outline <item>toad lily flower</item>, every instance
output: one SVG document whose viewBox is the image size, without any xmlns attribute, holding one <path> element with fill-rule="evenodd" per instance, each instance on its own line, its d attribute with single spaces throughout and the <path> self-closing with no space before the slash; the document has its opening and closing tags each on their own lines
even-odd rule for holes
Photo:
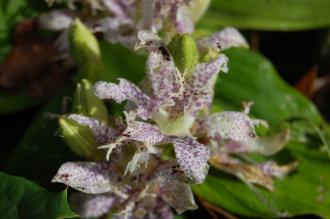
<svg viewBox="0 0 330 219">
<path fill-rule="evenodd" d="M 227 70 L 227 56 L 218 53 L 221 48 L 227 48 L 234 46 L 246 45 L 243 37 L 235 30 L 230 27 L 209 37 L 197 41 L 198 53 L 202 55 L 197 62 L 194 58 L 189 59 L 185 52 L 195 53 L 197 51 L 183 51 L 183 54 L 171 53 L 171 49 L 168 50 L 160 38 L 149 32 L 140 32 L 138 41 L 136 45 L 137 48 L 147 48 L 150 52 L 147 62 L 147 80 L 142 83 L 141 89 L 125 79 L 120 79 L 119 84 L 103 82 L 97 82 L 95 86 L 96 95 L 102 99 L 111 99 L 119 103 L 129 100 L 127 109 L 134 111 L 140 119 L 153 121 L 164 134 L 171 136 L 192 136 L 197 137 L 211 148 L 212 155 L 210 162 L 213 166 L 231 173 L 250 184 L 255 183 L 273 190 L 272 177 L 281 178 L 297 166 L 296 162 L 285 166 L 279 166 L 272 161 L 261 164 L 251 165 L 239 159 L 229 156 L 234 155 L 243 157 L 254 152 L 263 155 L 271 155 L 281 150 L 287 141 L 288 137 L 287 131 L 271 137 L 257 137 L 254 125 L 267 125 L 266 121 L 252 119 L 248 116 L 249 106 L 245 108 L 244 112 L 222 112 L 209 115 L 208 109 L 212 102 L 213 96 L 213 86 L 219 72 Z M 189 63 L 182 66 L 176 64 L 180 61 Z M 197 63 L 191 68 L 191 62 Z"/>
<path fill-rule="evenodd" d="M 114 100 L 118 103 L 129 100 L 128 108 L 134 111 L 141 119 L 146 120 L 150 119 L 156 123 L 162 132 L 168 135 L 181 136 L 191 136 L 190 130 L 196 119 L 199 112 L 208 108 L 212 102 L 213 94 L 213 85 L 220 71 L 227 72 L 227 64 L 228 58 L 222 54 L 217 54 L 208 61 L 198 63 L 198 56 L 192 60 L 187 59 L 185 66 L 189 66 L 191 62 L 197 63 L 182 72 L 177 67 L 176 63 L 181 61 L 178 59 L 173 59 L 171 53 L 164 45 L 159 37 L 149 32 L 142 31 L 138 34 L 139 39 L 136 45 L 136 49 L 147 48 L 150 52 L 146 65 L 147 75 L 147 80 L 143 82 L 142 89 L 130 82 L 124 79 L 119 79 L 119 84 L 104 82 L 97 82 L 94 87 L 96 95 L 101 99 L 110 99 Z M 218 50 L 219 45 L 219 44 L 210 45 L 210 49 Z M 181 51 L 184 53 L 198 53 L 198 51 Z M 181 40 L 185 40 L 188 35 L 184 35 Z M 241 44 L 245 45 L 245 40 L 241 40 Z M 199 47 L 204 48 L 204 44 L 200 44 Z M 240 33 L 232 31 L 233 35 Z M 244 39 L 240 34 L 239 36 Z"/>
<path fill-rule="evenodd" d="M 110 215 L 114 218 L 156 218 L 169 219 L 174 218 L 169 207 L 173 207 L 179 213 L 197 208 L 189 184 L 182 182 L 180 179 L 182 172 L 177 169 L 178 165 L 172 161 L 164 161 L 160 160 L 155 157 L 151 157 L 148 167 L 140 167 L 133 174 L 125 175 L 125 160 L 130 153 L 130 148 L 127 144 L 125 147 L 117 148 L 113 152 L 111 161 L 107 162 L 67 162 L 62 165 L 51 182 L 61 182 L 84 193 L 75 193 L 70 197 L 70 201 L 74 210 L 83 218 L 98 217 Z"/>
<path fill-rule="evenodd" d="M 259 154 L 268 156 L 276 153 L 282 149 L 287 141 L 289 136 L 288 130 L 284 130 L 283 132 L 271 137 L 258 137 L 254 126 L 261 125 L 268 127 L 268 125 L 265 121 L 257 119 L 251 119 L 248 115 L 252 103 L 250 101 L 245 107 L 244 112 L 237 112 L 227 111 L 213 114 L 203 119 L 200 123 L 196 125 L 196 133 L 202 141 L 209 145 L 211 149 L 211 157 L 209 161 L 211 165 L 221 170 L 225 171 L 238 177 L 249 185 L 256 184 L 263 186 L 270 190 L 274 190 L 272 177 L 282 178 L 288 173 L 297 167 L 297 162 L 293 162 L 287 165 L 279 166 L 272 160 L 261 163 L 250 164 L 244 156 L 251 154 Z"/>
<path fill-rule="evenodd" d="M 164 134 L 155 126 L 149 123 L 139 121 L 135 121 L 135 113 L 125 113 L 126 117 L 126 121 L 123 126 L 116 129 L 107 126 L 103 123 L 97 120 L 84 116 L 73 114 L 68 117 L 80 124 L 88 126 L 92 131 L 94 136 L 101 146 L 98 148 L 104 148 L 108 149 L 106 158 L 110 161 L 110 156 L 113 150 L 128 144 L 135 146 L 135 153 L 131 160 L 128 163 L 125 169 L 125 174 L 134 172 L 142 163 L 146 167 L 148 164 L 151 155 L 160 157 L 164 147 L 169 144 L 173 144 L 176 159 L 180 169 L 186 176 L 185 181 L 191 181 L 197 183 L 202 183 L 207 175 L 208 167 L 207 161 L 208 161 L 210 154 L 208 148 L 191 137 L 184 137 L 168 136 Z"/>
<path fill-rule="evenodd" d="M 55 10 L 49 13 L 41 14 L 39 21 L 42 28 L 56 31 L 68 29 L 72 19 L 77 17 L 85 21 L 85 24 L 94 32 L 102 32 L 105 39 L 112 43 L 120 43 L 129 48 L 133 49 L 136 39 L 138 30 L 147 30 L 155 32 L 162 31 L 166 34 L 166 38 L 170 38 L 174 33 L 191 33 L 194 29 L 194 23 L 198 20 L 208 7 L 210 0 L 157 0 L 153 1 L 145 0 L 90 0 L 86 1 L 74 0 L 69 0 L 69 7 L 72 11 L 64 10 Z M 55 3 L 63 3 L 63 0 L 47 0 L 48 5 L 52 5 Z M 77 11 L 75 6 L 76 2 L 81 3 L 83 10 Z M 92 11 L 92 14 L 88 14 L 88 11 Z"/>
</svg>

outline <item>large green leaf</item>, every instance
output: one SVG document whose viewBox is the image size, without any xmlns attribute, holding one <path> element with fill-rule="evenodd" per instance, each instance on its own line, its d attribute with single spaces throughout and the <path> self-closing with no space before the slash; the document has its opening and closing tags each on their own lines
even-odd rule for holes
<svg viewBox="0 0 330 219">
<path fill-rule="evenodd" d="M 252 190 L 246 185 L 234 178 L 215 170 L 212 171 L 203 185 L 194 187 L 194 192 L 213 204 L 218 205 L 234 213 L 251 217 L 265 217 L 278 216 L 282 213 L 286 212 L 286 216 L 300 215 L 305 214 L 315 214 L 325 218 L 330 218 L 330 187 L 330 163 L 328 157 L 324 154 L 320 153 L 316 148 L 311 148 L 307 145 L 291 142 L 286 151 L 282 152 L 282 156 L 290 156 L 291 158 L 299 161 L 299 165 L 298 170 L 283 180 L 279 180 L 275 181 L 275 192 L 269 192 L 263 189 L 255 188 L 263 197 Z"/>
<path fill-rule="evenodd" d="M 67 201 L 67 190 L 57 193 L 52 193 L 33 183 L 21 177 L 17 177 L 8 175 L 0 172 L 0 217 L 8 219 L 42 219 L 46 218 L 53 219 L 68 218 L 72 218 L 77 215 L 69 208 Z"/>
<path fill-rule="evenodd" d="M 330 7 L 330 0 L 229 0 L 213 0 L 210 8 L 206 15 L 201 19 L 200 26 L 201 26 L 215 30 L 222 26 L 232 25 L 239 28 L 265 30 L 302 30 L 315 28 L 330 27 L 330 14 L 328 11 Z"/>
<path fill-rule="evenodd" d="M 257 116 L 266 120 L 273 125 L 293 117 L 302 117 L 310 120 L 319 125 L 323 120 L 314 104 L 281 79 L 273 65 L 261 55 L 246 49 L 237 48 L 228 50 L 224 53 L 229 57 L 229 74 L 222 74 L 217 82 L 216 89 L 216 100 L 221 101 L 228 105 L 239 107 L 243 101 L 254 101 L 254 105 L 252 109 L 252 113 Z"/>
<path fill-rule="evenodd" d="M 33 99 L 23 92 L 11 93 L 6 93 L 2 92 L 1 94 L 0 92 L 0 114 L 10 113 L 24 109 L 28 107 L 30 107 L 40 103 L 40 100 L 35 100 Z"/>
<path fill-rule="evenodd" d="M 120 78 L 125 78 L 134 82 L 137 83 L 141 81 L 145 75 L 145 67 L 146 57 L 135 53 L 128 49 L 118 44 L 114 45 L 109 43 L 105 41 L 100 42 L 104 71 L 99 75 L 99 80 L 103 80 L 107 81 L 118 82 L 116 78 L 122 77 Z"/>
<path fill-rule="evenodd" d="M 320 151 L 318 145 L 310 145 L 299 143 L 293 138 L 285 150 L 277 155 L 274 159 L 284 163 L 295 160 L 299 161 L 299 169 L 282 180 L 276 180 L 274 193 L 257 187 L 256 192 L 237 179 L 215 170 L 211 171 L 209 176 L 203 185 L 194 186 L 194 191 L 200 196 L 212 203 L 220 206 L 236 214 L 253 217 L 263 217 L 276 216 L 281 212 L 285 212 L 289 215 L 314 214 L 329 218 L 330 212 L 330 161 L 326 153 Z M 252 109 L 252 115 L 269 121 L 272 127 L 277 126 L 285 120 L 295 117 L 305 118 L 316 126 L 325 123 L 313 104 L 291 87 L 281 80 L 271 63 L 260 55 L 245 49 L 232 49 L 225 52 L 230 60 L 228 74 L 222 74 L 216 85 L 216 104 L 225 109 L 233 109 L 238 110 L 242 101 L 254 100 L 255 104 Z M 307 127 L 303 126 L 303 131 Z"/>
<path fill-rule="evenodd" d="M 64 95 L 72 93 L 67 91 L 53 98 L 41 111 L 36 117 L 24 135 L 17 148 L 13 152 L 8 161 L 6 167 L 6 171 L 14 175 L 20 175 L 28 178 L 44 186 L 49 187 L 50 185 L 50 181 L 56 173 L 59 166 L 66 161 L 76 159 L 69 149 L 65 144 L 60 137 L 59 134 L 58 120 L 56 116 L 61 114 Z M 49 113 L 54 113 L 50 115 Z"/>
</svg>

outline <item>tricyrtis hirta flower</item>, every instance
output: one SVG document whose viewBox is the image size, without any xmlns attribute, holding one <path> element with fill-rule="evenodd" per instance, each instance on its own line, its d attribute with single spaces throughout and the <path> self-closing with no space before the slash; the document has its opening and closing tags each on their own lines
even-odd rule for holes
<svg viewBox="0 0 330 219">
<path fill-rule="evenodd" d="M 227 57 L 219 52 L 223 48 L 228 48 L 232 46 L 247 46 L 244 39 L 234 28 L 227 28 L 207 38 L 197 40 L 197 45 L 189 48 L 198 48 L 198 60 L 196 63 L 194 58 L 182 60 L 186 53 L 197 53 L 190 50 L 180 52 L 177 48 L 167 49 L 163 42 L 156 36 L 149 32 L 140 32 L 136 48 L 147 48 L 150 52 L 147 62 L 147 80 L 143 81 L 141 89 L 124 79 L 120 79 L 119 84 L 103 82 L 96 83 L 95 88 L 96 95 L 102 99 L 112 99 L 119 103 L 128 100 L 128 110 L 133 110 L 141 119 L 154 122 L 163 133 L 172 136 L 192 136 L 197 138 L 211 149 L 211 164 L 220 169 L 230 172 L 248 183 L 256 183 L 273 190 L 272 177 L 282 177 L 295 167 L 297 163 L 293 163 L 286 166 L 279 166 L 273 161 L 255 165 L 249 163 L 243 157 L 250 154 L 272 155 L 282 149 L 288 139 L 288 131 L 269 137 L 258 137 L 254 127 L 258 125 L 268 126 L 265 121 L 250 118 L 248 114 L 250 109 L 250 103 L 245 107 L 244 112 L 222 112 L 209 115 L 210 108 L 213 96 L 214 83 L 220 71 L 227 72 Z M 187 69 L 177 64 L 186 63 Z M 192 62 L 196 64 L 191 68 Z M 184 35 L 181 40 L 186 40 Z"/>
<path fill-rule="evenodd" d="M 75 193 L 71 197 L 72 206 L 81 217 L 99 217 L 105 215 L 114 215 L 114 218 L 173 218 L 171 211 L 169 206 L 174 208 L 179 213 L 197 208 L 189 185 L 181 181 L 182 173 L 175 162 L 169 161 L 164 161 L 152 156 L 147 167 L 141 167 L 131 174 L 125 174 L 125 161 L 131 150 L 130 146 L 124 146 L 126 147 L 116 148 L 112 155 L 111 161 L 97 162 L 68 162 L 62 165 L 52 182 L 61 182 L 86 194 Z"/>
<path fill-rule="evenodd" d="M 214 84 L 220 71 L 227 72 L 228 59 L 221 51 L 232 46 L 246 46 L 246 40 L 234 28 L 227 28 L 209 37 L 196 41 L 187 34 L 176 35 L 168 45 L 150 31 L 139 31 L 135 49 L 146 48 L 149 52 L 146 68 L 146 77 L 138 87 L 124 78 L 117 83 L 98 81 L 94 86 L 94 94 L 86 82 L 77 87 L 75 102 L 80 107 L 75 107 L 75 113 L 61 118 L 63 129 L 71 129 L 63 133 L 71 148 L 77 154 L 93 161 L 81 162 L 69 162 L 62 165 L 52 182 L 60 182 L 87 194 L 76 194 L 71 199 L 77 212 L 84 217 L 99 217 L 103 215 L 114 215 L 114 218 L 172 218 L 170 207 L 174 208 L 178 213 L 197 208 L 189 183 L 202 183 L 205 179 L 209 168 L 208 161 L 215 167 L 233 174 L 248 184 L 256 183 L 272 190 L 272 177 L 282 177 L 295 167 L 295 163 L 285 166 L 278 166 L 275 162 L 267 160 L 263 163 L 251 163 L 246 156 L 251 153 L 266 155 L 274 154 L 283 147 L 287 139 L 287 131 L 272 137 L 258 137 L 254 126 L 260 125 L 267 126 L 265 121 L 249 118 L 249 103 L 242 112 L 221 112 L 210 115 L 210 108 L 213 98 Z M 109 119 L 101 100 L 113 100 L 118 103 L 127 102 L 123 118 Z M 103 159 L 96 155 L 95 148 L 105 149 Z M 81 153 L 74 143 L 81 144 Z M 79 124 L 76 129 L 71 128 L 74 123 Z M 88 132 L 79 126 L 88 127 Z"/>
<path fill-rule="evenodd" d="M 95 32 L 102 32 L 105 39 L 113 43 L 118 42 L 132 49 L 136 40 L 138 30 L 149 30 L 154 32 L 163 31 L 167 38 L 176 33 L 191 33 L 194 29 L 194 23 L 205 11 L 209 4 L 210 0 L 157 0 L 153 1 L 145 0 L 89 0 L 85 1 L 75 0 L 69 0 L 69 7 L 71 10 L 57 10 L 41 15 L 39 20 L 42 27 L 52 30 L 66 30 L 69 26 L 73 18 L 77 17 L 81 19 Z M 64 2 L 63 0 L 55 1 L 48 0 L 47 3 L 51 5 Z M 79 5 L 81 7 L 75 7 Z"/>
</svg>

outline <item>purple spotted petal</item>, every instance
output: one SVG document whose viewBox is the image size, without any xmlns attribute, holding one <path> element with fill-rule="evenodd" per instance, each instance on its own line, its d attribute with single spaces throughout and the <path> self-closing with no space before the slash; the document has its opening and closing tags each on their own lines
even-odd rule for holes
<svg viewBox="0 0 330 219">
<path fill-rule="evenodd" d="M 189 4 L 190 0 L 184 0 L 186 1 L 178 0 L 157 0 L 156 3 L 155 8 L 156 6 L 155 14 L 156 18 L 160 19 L 164 21 L 165 20 L 163 24 L 166 29 L 165 31 L 169 32 L 184 33 L 189 33 L 193 32 L 194 26 L 193 20 L 191 18 L 188 11 L 187 5 Z"/>
<path fill-rule="evenodd" d="M 158 198 L 155 205 L 151 210 L 147 211 L 147 215 L 146 218 L 151 219 L 174 219 L 173 213 L 167 203 L 165 203 L 162 199 Z"/>
<path fill-rule="evenodd" d="M 188 137 L 183 138 L 173 138 L 172 141 L 174 148 L 177 162 L 180 166 L 180 168 L 189 179 L 196 183 L 202 183 L 204 180 L 207 174 L 209 166 L 207 162 L 210 156 L 210 152 L 207 146 L 201 144 L 192 138 Z"/>
<path fill-rule="evenodd" d="M 298 164 L 298 162 L 293 162 L 286 165 L 278 165 L 276 162 L 272 161 L 266 161 L 268 162 L 261 163 L 256 165 L 256 167 L 263 171 L 266 174 L 273 177 L 280 178 L 280 179 L 286 176 L 288 173 L 297 168 Z"/>
<path fill-rule="evenodd" d="M 120 0 L 101 0 L 101 1 L 107 10 L 113 14 L 114 16 L 119 17 L 127 17 L 128 15 L 127 13 L 129 9 L 129 7 L 132 7 L 128 4 L 124 4 L 129 2 L 130 1 Z"/>
<path fill-rule="evenodd" d="M 212 36 L 201 39 L 197 41 L 198 47 L 203 50 L 210 48 L 215 48 L 226 49 L 232 47 L 246 47 L 248 46 L 247 42 L 244 37 L 239 31 L 234 28 L 230 27 L 227 27 L 220 31 L 213 34 Z"/>
<path fill-rule="evenodd" d="M 65 184 L 71 187 L 86 193 L 93 194 L 99 194 L 109 192 L 114 189 L 114 185 L 118 182 L 119 178 L 118 173 L 116 173 L 112 164 L 108 162 L 99 163 L 91 162 L 67 162 L 62 165 L 59 169 L 57 173 L 51 181 Z"/>
<path fill-rule="evenodd" d="M 170 21 L 170 25 L 172 24 L 177 32 L 180 33 L 192 33 L 194 29 L 194 24 L 193 20 L 189 14 L 189 12 L 187 6 L 184 1 L 180 1 L 177 0 L 173 1 L 168 1 L 170 5 L 169 15 Z"/>
<path fill-rule="evenodd" d="M 159 106 L 170 106 L 174 105 L 174 98 L 179 96 L 182 92 L 183 86 L 183 80 L 180 75 L 176 68 L 173 60 L 168 51 L 165 47 L 160 47 L 156 50 L 151 52 L 148 58 L 147 63 L 147 76 L 150 82 L 153 92 L 153 96 L 156 100 Z"/>
<path fill-rule="evenodd" d="M 192 76 L 188 81 L 186 85 L 186 90 L 187 96 L 185 102 L 185 106 L 186 110 L 187 110 L 193 114 L 195 114 L 203 108 L 208 106 L 212 103 L 213 97 L 213 90 L 215 81 L 220 71 L 227 72 L 227 65 L 228 59 L 225 55 L 221 54 L 218 58 L 208 63 L 201 63 L 197 65 L 194 72 Z"/>
<path fill-rule="evenodd" d="M 167 138 L 157 127 L 148 123 L 137 121 L 132 121 L 127 124 L 128 126 L 122 135 L 126 136 L 128 139 L 141 142 L 142 143 L 148 147 L 148 146 L 152 146 L 160 143 L 166 140 Z"/>
<path fill-rule="evenodd" d="M 111 43 L 118 43 L 118 42 L 130 49 L 133 49 L 136 41 L 136 36 L 135 25 L 134 23 L 131 19 L 127 18 L 117 17 L 111 18 L 113 17 L 105 17 L 105 18 L 95 21 L 90 24 L 91 29 L 95 32 L 102 32 L 105 39 Z M 126 34 L 129 32 L 131 34 Z"/>
<path fill-rule="evenodd" d="M 197 206 L 194 200 L 194 197 L 189 184 L 180 182 L 175 180 L 171 180 L 173 181 L 166 181 L 160 188 L 160 193 L 163 199 L 173 208 L 180 214 L 188 210 L 192 210 L 197 209 Z"/>
<path fill-rule="evenodd" d="M 115 199 L 112 195 L 107 194 L 97 195 L 88 194 L 79 192 L 80 193 L 74 193 L 70 194 L 69 199 L 70 206 L 80 217 L 87 218 L 96 218 L 108 214 L 112 206 L 114 205 Z"/>
<path fill-rule="evenodd" d="M 38 22 L 41 28 L 43 29 L 55 31 L 65 30 L 65 29 L 69 28 L 70 25 L 73 20 L 74 14 L 67 11 L 57 10 L 55 10 L 50 12 L 41 14 L 38 19 Z"/>
<path fill-rule="evenodd" d="M 239 112 L 233 112 L 230 111 L 226 112 L 222 112 L 213 114 L 204 120 L 203 124 L 201 128 L 207 133 L 207 137 L 220 143 L 224 140 L 230 140 L 238 142 L 249 142 L 256 138 L 255 128 L 254 127 L 253 122 L 249 117 L 249 116 L 243 113 Z"/>
<path fill-rule="evenodd" d="M 136 105 L 137 109 L 137 113 L 142 119 L 146 119 L 150 117 L 150 114 L 152 110 L 151 101 L 149 97 L 140 90 L 137 86 L 130 82 L 124 79 L 119 79 L 119 84 L 103 82 L 101 81 L 96 83 L 94 87 L 96 95 L 102 99 L 112 99 L 119 103 L 124 102 L 122 101 L 128 100 L 132 102 Z"/>
<path fill-rule="evenodd" d="M 114 140 L 116 136 L 116 131 L 105 124 L 97 120 L 90 117 L 83 116 L 76 114 L 72 114 L 68 117 L 71 119 L 77 122 L 82 125 L 87 126 L 92 130 L 93 135 L 96 139 L 99 144 L 105 144 Z"/>
<path fill-rule="evenodd" d="M 135 50 L 139 50 L 140 49 L 145 48 L 149 51 L 153 51 L 160 47 L 162 44 L 161 38 L 156 34 L 150 31 L 140 30 L 142 31 L 138 31 L 137 37 L 137 41 L 135 46 Z"/>
<path fill-rule="evenodd" d="M 206 135 L 208 139 L 216 143 L 220 148 L 218 149 L 222 152 L 231 153 L 257 153 L 265 155 L 271 155 L 276 153 L 282 149 L 285 145 L 288 140 L 289 136 L 288 130 L 284 130 L 284 131 L 273 136 L 265 137 L 257 137 L 256 134 L 254 125 L 256 124 L 265 123 L 261 120 L 254 120 L 250 118 L 247 114 L 239 112 L 220 112 L 222 113 L 217 113 L 210 116 L 202 122 L 198 132 Z"/>
</svg>

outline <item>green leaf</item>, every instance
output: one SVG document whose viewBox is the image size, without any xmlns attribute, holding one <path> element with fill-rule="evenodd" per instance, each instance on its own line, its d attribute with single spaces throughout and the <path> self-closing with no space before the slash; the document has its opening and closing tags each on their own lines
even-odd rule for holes
<svg viewBox="0 0 330 219">
<path fill-rule="evenodd" d="M 330 15 L 329 11 L 330 5 L 330 0 L 248 0 L 212 0 L 210 9 L 200 22 L 200 27 L 209 28 L 216 30 L 224 26 L 234 26 L 238 28 L 264 30 L 302 30 L 329 27 L 330 25 Z"/>
<path fill-rule="evenodd" d="M 21 92 L 10 94 L 2 92 L 0 94 L 0 114 L 12 113 L 35 105 L 39 103 L 40 103 L 41 100 L 39 99 L 33 99 L 26 94 L 22 92 Z"/>
<path fill-rule="evenodd" d="M 243 101 L 254 101 L 254 104 L 252 108 L 252 114 L 268 121 L 271 125 L 275 125 L 287 119 L 294 117 L 301 117 L 312 121 L 316 124 L 321 124 L 323 120 L 320 114 L 314 104 L 281 79 L 274 67 L 270 62 L 261 55 L 243 48 L 235 48 L 225 51 L 225 53 L 229 58 L 229 73 L 220 75 L 216 85 L 216 101 L 220 101 L 225 103 L 225 105 L 230 105 L 237 109 L 240 107 Z"/>
<path fill-rule="evenodd" d="M 297 171 L 288 176 L 283 181 L 275 180 L 275 192 L 269 192 L 263 189 L 255 188 L 263 197 L 257 194 L 246 185 L 236 179 L 218 171 L 212 171 L 203 185 L 193 187 L 194 192 L 208 201 L 214 204 L 222 207 L 231 212 L 245 216 L 252 217 L 273 217 L 285 212 L 290 216 L 306 214 L 315 214 L 325 218 L 330 218 L 330 197 L 330 178 L 329 174 L 330 170 L 330 163 L 328 158 L 325 153 L 320 153 L 317 148 L 313 149 L 306 145 L 294 142 L 288 144 L 288 149 L 281 154 L 284 156 L 289 156 L 293 159 L 299 161 L 299 166 Z"/>
<path fill-rule="evenodd" d="M 0 172 L 0 210 L 1 218 L 12 219 L 42 219 L 47 218 L 51 219 L 68 218 L 72 218 L 77 216 L 69 207 L 67 200 L 67 190 L 57 193 L 52 193 L 33 183 L 21 177 L 17 177 L 8 175 Z"/>
<path fill-rule="evenodd" d="M 58 123 L 58 118 L 62 112 L 63 99 L 66 94 L 71 94 L 71 91 L 66 90 L 55 97 L 44 107 L 36 117 L 22 138 L 19 144 L 13 151 L 6 164 L 5 168 L 6 172 L 15 175 L 20 175 L 28 178 L 47 188 L 54 188 L 59 186 L 50 182 L 52 178 L 56 173 L 61 164 L 69 160 L 72 161 L 78 159 L 71 151 L 69 148 L 59 135 L 60 135 Z"/>
<path fill-rule="evenodd" d="M 116 82 L 119 77 L 127 79 L 135 83 L 139 83 L 143 79 L 145 75 L 145 69 L 146 57 L 135 53 L 128 49 L 118 44 L 113 45 L 105 41 L 101 41 L 100 44 L 102 56 L 102 62 L 104 67 L 102 72 L 97 80 L 102 80 Z"/>
<path fill-rule="evenodd" d="M 320 151 L 319 144 L 308 144 L 298 143 L 297 139 L 292 139 L 285 149 L 273 158 L 280 163 L 287 163 L 295 160 L 299 162 L 298 169 L 282 180 L 275 180 L 275 192 L 270 192 L 257 186 L 254 191 L 238 179 L 216 170 L 212 170 L 204 184 L 194 186 L 194 192 L 208 201 L 236 214 L 251 217 L 277 217 L 286 212 L 288 216 L 307 214 L 315 214 L 329 219 L 330 211 L 329 205 L 330 201 L 330 161 L 325 151 Z M 261 55 L 246 49 L 238 48 L 224 51 L 229 58 L 229 73 L 221 75 L 216 84 L 215 101 L 215 109 L 221 109 L 239 110 L 242 101 L 254 101 L 256 105 L 252 106 L 252 115 L 267 120 L 272 128 L 279 125 L 286 120 L 298 117 L 309 120 L 316 126 L 324 125 L 328 127 L 314 105 L 307 99 L 287 84 L 281 79 L 271 63 Z M 306 129 L 306 124 L 300 126 L 303 133 Z"/>
</svg>

